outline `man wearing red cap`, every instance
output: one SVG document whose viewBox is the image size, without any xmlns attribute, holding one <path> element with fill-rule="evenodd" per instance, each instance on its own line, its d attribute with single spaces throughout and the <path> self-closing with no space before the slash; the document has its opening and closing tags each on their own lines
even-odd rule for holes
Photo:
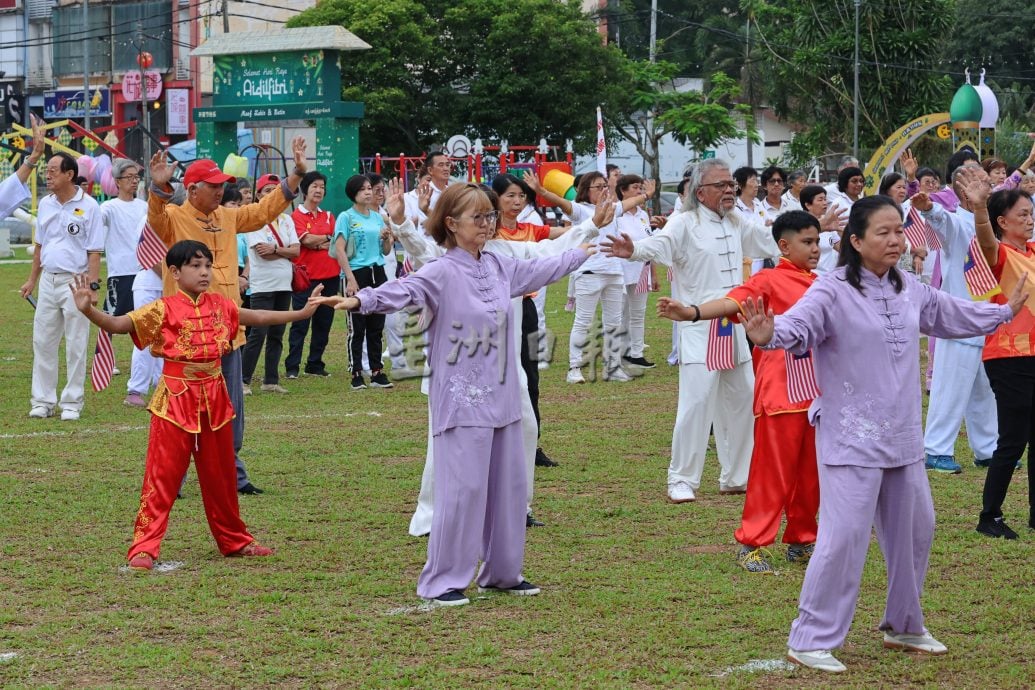
<svg viewBox="0 0 1035 690">
<path fill-rule="evenodd" d="M 235 181 L 235 177 L 224 174 L 213 160 L 205 159 L 197 160 L 188 167 L 182 181 L 188 198 L 181 206 L 169 203 L 173 193 L 170 182 L 175 168 L 164 151 L 156 153 L 150 161 L 151 186 L 148 202 L 148 223 L 167 247 L 186 239 L 200 241 L 213 253 L 212 278 L 209 291 L 223 295 L 240 305 L 237 269 L 237 234 L 254 231 L 273 221 L 287 208 L 297 192 L 299 183 L 306 172 L 306 145 L 304 137 L 297 137 L 291 142 L 295 166 L 293 172 L 271 193 L 258 202 L 235 208 L 221 206 L 224 184 Z M 245 342 L 243 328 L 239 328 L 233 344 L 234 349 L 222 357 L 222 372 L 227 385 L 234 411 L 233 429 L 238 492 L 246 494 L 262 493 L 249 480 L 238 452 L 243 444 L 244 416 L 241 347 Z M 165 296 L 175 295 L 177 287 L 171 273 L 165 270 L 163 292 Z"/>
</svg>

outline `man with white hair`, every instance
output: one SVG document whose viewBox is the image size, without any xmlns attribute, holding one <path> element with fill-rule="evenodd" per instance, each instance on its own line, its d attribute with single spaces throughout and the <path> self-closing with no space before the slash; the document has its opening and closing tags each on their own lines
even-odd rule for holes
<svg viewBox="0 0 1035 690">
<path fill-rule="evenodd" d="M 754 377 L 749 346 L 741 325 L 723 320 L 712 322 L 687 321 L 678 323 L 679 395 L 668 478 L 668 499 L 674 503 L 694 502 L 703 469 L 710 428 L 714 429 L 720 468 L 719 487 L 722 494 L 745 493 L 753 444 L 753 397 Z M 684 304 L 694 305 L 722 297 L 743 281 L 743 256 L 774 256 L 780 254 L 770 230 L 760 224 L 744 222 L 733 210 L 735 184 L 728 164 L 719 158 L 702 161 L 694 170 L 687 187 L 685 210 L 650 237 L 632 242 L 627 235 L 613 239 L 609 249 L 614 255 L 639 261 L 654 260 L 673 268 L 672 296 Z"/>
</svg>

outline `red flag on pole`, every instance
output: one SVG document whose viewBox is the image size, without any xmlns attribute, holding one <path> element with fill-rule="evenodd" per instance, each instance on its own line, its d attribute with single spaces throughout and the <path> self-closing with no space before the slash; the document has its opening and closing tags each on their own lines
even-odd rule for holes
<svg viewBox="0 0 1035 690">
<path fill-rule="evenodd" d="M 602 174 L 606 175 L 607 153 L 601 109 L 597 107 L 596 115 L 597 121 L 596 127 L 597 129 L 597 142 L 596 146 L 597 166 L 597 171 Z"/>
</svg>

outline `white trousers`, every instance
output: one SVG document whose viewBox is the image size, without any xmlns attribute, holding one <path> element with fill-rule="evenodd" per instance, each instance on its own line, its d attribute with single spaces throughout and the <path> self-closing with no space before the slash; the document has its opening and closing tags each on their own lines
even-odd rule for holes
<svg viewBox="0 0 1035 690">
<path fill-rule="evenodd" d="M 976 459 L 991 459 L 998 440 L 998 423 L 996 402 L 982 363 L 982 348 L 949 339 L 940 339 L 934 353 L 933 374 L 924 438 L 926 453 L 933 456 L 954 456 L 956 443 L 962 420 L 966 420 L 968 441 Z"/>
<path fill-rule="evenodd" d="M 714 430 L 717 452 L 721 470 L 719 480 L 720 490 L 746 488 L 753 446 L 753 430 L 754 422 L 752 409 L 754 381 L 752 365 L 749 360 L 731 370 L 719 371 L 708 371 L 705 364 L 680 364 L 679 369 L 679 395 L 676 420 L 673 432 L 671 463 L 668 472 L 668 482 L 685 481 L 696 491 L 699 487 L 707 449 L 710 429 Z"/>
<path fill-rule="evenodd" d="M 621 330 L 625 289 L 623 276 L 619 274 L 594 274 L 573 275 L 575 302 L 575 314 L 569 342 L 569 368 L 576 368 L 582 366 L 585 353 L 596 350 L 596 344 L 589 343 L 590 335 L 589 331 L 596 313 L 597 303 L 601 304 L 602 312 L 601 319 L 603 335 L 602 356 L 606 371 L 610 372 L 620 365 Z"/>
<path fill-rule="evenodd" d="M 127 394 L 134 394 L 145 395 L 156 385 L 161 375 L 164 359 L 153 356 L 149 350 L 140 350 L 134 346 L 129 380 L 127 384 Z M 162 289 L 133 289 L 133 295 L 134 309 L 138 309 L 162 297 Z"/>
<path fill-rule="evenodd" d="M 542 289 L 538 290 L 533 300 L 537 313 L 538 344 L 536 349 L 537 355 L 537 361 L 541 363 L 549 363 L 551 354 L 549 351 L 549 341 L 546 326 L 545 309 L 547 290 L 545 285 Z"/>
<path fill-rule="evenodd" d="M 625 335 L 626 346 L 623 350 L 623 355 L 630 358 L 638 358 L 643 356 L 644 342 L 645 317 L 648 293 L 637 294 L 636 289 L 636 284 L 627 284 L 625 288 L 625 297 L 622 318 L 622 331 Z"/>
<path fill-rule="evenodd" d="M 60 398 L 60 409 L 79 411 L 83 409 L 87 353 L 89 341 L 90 321 L 76 308 L 70 287 L 74 279 L 74 274 L 43 271 L 39 279 L 38 300 L 33 323 L 33 361 L 31 391 L 31 407 L 44 407 L 51 411 L 58 402 L 57 392 L 59 348 L 62 335 L 65 340 L 65 352 L 67 381 Z"/>
<path fill-rule="evenodd" d="M 410 521 L 409 534 L 418 537 L 430 534 L 433 519 L 434 473 L 434 447 L 432 431 L 431 407 L 429 399 L 428 414 L 428 436 L 426 457 L 416 509 Z M 538 428 L 532 408 L 526 384 L 521 387 L 521 403 L 522 407 L 521 428 L 523 441 L 527 485 L 526 498 L 526 510 L 530 513 L 533 494 L 535 460 L 536 450 L 538 446 Z"/>
</svg>

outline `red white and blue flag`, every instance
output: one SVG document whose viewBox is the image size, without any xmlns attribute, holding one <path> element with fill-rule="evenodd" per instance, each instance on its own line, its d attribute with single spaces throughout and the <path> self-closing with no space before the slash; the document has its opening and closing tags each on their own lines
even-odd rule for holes
<svg viewBox="0 0 1035 690">
<path fill-rule="evenodd" d="M 103 390 L 110 384 L 115 365 L 111 334 L 99 328 L 91 372 L 91 381 L 94 392 L 98 392 Z"/>
<path fill-rule="evenodd" d="M 607 154 L 602 115 L 599 105 L 596 111 L 597 125 L 596 123 L 597 133 L 596 156 L 597 158 L 597 171 L 606 176 Z"/>
<path fill-rule="evenodd" d="M 136 252 L 138 263 L 145 269 L 151 269 L 161 264 L 165 259 L 167 253 L 167 249 L 165 245 L 147 222 L 145 222 L 139 238 Z"/>
<path fill-rule="evenodd" d="M 811 400 L 819 396 L 820 392 L 815 378 L 814 363 L 811 349 L 802 355 L 797 355 L 785 350 L 785 362 L 787 374 L 787 388 L 788 398 L 791 403 L 798 403 Z"/>
<path fill-rule="evenodd" d="M 706 367 L 708 371 L 729 370 L 734 368 L 734 345 L 733 341 L 734 335 L 733 322 L 727 317 L 711 320 L 708 338 L 706 356 Z"/>
<path fill-rule="evenodd" d="M 913 247 L 927 247 L 931 250 L 940 250 L 942 246 L 936 234 L 925 221 L 918 210 L 911 206 L 904 223 L 903 230 L 906 237 Z"/>
<path fill-rule="evenodd" d="M 964 276 L 969 291 L 974 301 L 983 301 L 1002 292 L 997 280 L 991 270 L 975 236 L 970 243 L 964 265 Z"/>
<path fill-rule="evenodd" d="M 646 294 L 652 289 L 652 278 L 651 263 L 649 262 L 645 262 L 638 281 L 635 288 L 635 294 Z"/>
</svg>

